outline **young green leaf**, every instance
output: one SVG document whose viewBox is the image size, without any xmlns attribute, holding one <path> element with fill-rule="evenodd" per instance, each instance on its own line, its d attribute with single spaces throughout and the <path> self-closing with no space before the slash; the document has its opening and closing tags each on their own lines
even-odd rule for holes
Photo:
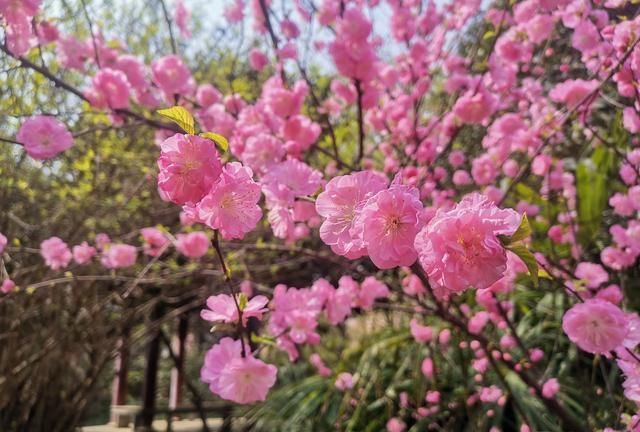
<svg viewBox="0 0 640 432">
<path fill-rule="evenodd" d="M 229 144 L 226 138 L 223 136 L 219 134 L 212 132 L 204 132 L 198 135 L 200 135 L 200 136 L 211 140 L 215 142 L 220 148 L 223 152 L 227 152 L 228 150 Z"/>
<path fill-rule="evenodd" d="M 245 309 L 248 302 L 247 296 L 243 293 L 240 293 L 238 297 L 238 303 L 240 311 L 242 311 Z"/>
<path fill-rule="evenodd" d="M 539 277 L 537 261 L 532 253 L 525 245 L 520 243 L 516 244 L 512 244 L 505 247 L 514 253 L 524 262 L 533 281 L 535 286 L 537 286 L 539 281 Z"/>
<path fill-rule="evenodd" d="M 257 334 L 252 333 L 251 336 L 251 341 L 254 343 L 260 343 L 268 345 L 274 346 L 276 345 L 275 340 L 275 339 L 268 337 L 256 335 Z"/>
<path fill-rule="evenodd" d="M 501 240 L 505 246 L 516 243 L 527 238 L 531 235 L 531 228 L 527 218 L 526 214 L 523 214 L 520 225 L 514 233 L 514 234 L 510 236 L 501 236 Z"/>
<path fill-rule="evenodd" d="M 190 112 L 183 107 L 179 106 L 175 106 L 170 108 L 158 110 L 157 112 L 161 115 L 172 121 L 178 125 L 188 134 L 193 135 L 196 133 L 195 126 L 195 121 L 193 117 Z"/>
</svg>

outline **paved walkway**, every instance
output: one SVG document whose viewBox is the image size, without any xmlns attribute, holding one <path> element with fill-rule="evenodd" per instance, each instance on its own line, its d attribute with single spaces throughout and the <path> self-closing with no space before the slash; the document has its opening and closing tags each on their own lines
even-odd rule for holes
<svg viewBox="0 0 640 432">
<path fill-rule="evenodd" d="M 174 420 L 172 423 L 172 430 L 176 432 L 198 432 L 202 431 L 202 421 L 199 419 L 186 419 L 184 420 Z M 131 426 L 128 428 L 117 428 L 111 424 L 106 425 L 90 426 L 86 426 L 79 428 L 79 432 L 128 432 L 134 430 Z M 222 424 L 222 419 L 208 419 L 207 423 L 211 431 L 217 431 Z M 155 431 L 166 431 L 167 425 L 166 420 L 157 420 L 152 423 Z"/>
</svg>

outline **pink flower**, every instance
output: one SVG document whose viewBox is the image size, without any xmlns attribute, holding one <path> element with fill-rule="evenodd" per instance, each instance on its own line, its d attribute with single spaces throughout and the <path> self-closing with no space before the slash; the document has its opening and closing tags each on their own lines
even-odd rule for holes
<svg viewBox="0 0 640 432">
<path fill-rule="evenodd" d="M 323 377 L 327 377 L 331 375 L 331 371 L 324 363 L 321 357 L 317 353 L 313 353 L 309 358 L 310 363 L 315 367 L 318 372 L 319 375 Z"/>
<path fill-rule="evenodd" d="M 421 371 L 424 376 L 429 379 L 433 378 L 434 374 L 434 364 L 432 359 L 427 357 L 422 361 L 421 366 Z"/>
<path fill-rule="evenodd" d="M 117 59 L 113 67 L 118 70 L 124 73 L 128 82 L 133 89 L 142 90 L 147 87 L 146 72 L 145 66 L 142 62 L 132 55 L 120 55 Z"/>
<path fill-rule="evenodd" d="M 256 48 L 252 48 L 249 53 L 249 63 L 251 67 L 255 70 L 259 72 L 268 64 L 268 58 L 263 52 Z"/>
<path fill-rule="evenodd" d="M 192 77 L 190 72 L 179 57 L 175 55 L 169 55 L 153 61 L 151 68 L 153 81 L 166 93 L 170 95 L 186 93 L 190 90 Z"/>
<path fill-rule="evenodd" d="M 276 115 L 283 118 L 299 113 L 308 90 L 307 84 L 302 81 L 295 84 L 291 90 L 284 87 L 279 77 L 275 76 L 270 79 L 264 84 L 263 89 L 262 99 L 268 108 Z"/>
<path fill-rule="evenodd" d="M 426 343 L 431 341 L 433 337 L 433 332 L 432 328 L 428 326 L 424 326 L 419 324 L 415 318 L 410 321 L 410 330 L 411 334 L 415 340 L 419 343 Z"/>
<path fill-rule="evenodd" d="M 317 318 L 327 298 L 327 293 L 325 289 L 319 289 L 328 282 L 313 285 L 315 289 L 304 289 L 288 288 L 281 284 L 275 287 L 272 302 L 273 311 L 269 324 L 269 328 L 272 334 L 286 334 L 286 341 L 289 345 L 306 343 L 315 344 L 319 342 L 320 336 L 316 332 Z"/>
<path fill-rule="evenodd" d="M 322 176 L 319 172 L 303 162 L 293 159 L 289 159 L 272 167 L 262 179 L 263 191 L 266 196 L 268 205 L 280 204 L 291 205 L 295 197 L 305 196 L 313 194 L 322 185 Z"/>
<path fill-rule="evenodd" d="M 496 178 L 498 174 L 498 169 L 492 158 L 487 154 L 485 154 L 473 160 L 472 164 L 472 168 L 471 172 L 474 180 L 478 185 L 486 185 L 492 183 Z"/>
<path fill-rule="evenodd" d="M 240 298 L 234 300 L 232 296 L 224 294 L 208 297 L 207 304 L 208 309 L 201 310 L 201 318 L 208 321 L 216 322 L 233 323 L 238 321 L 238 307 L 236 304 L 240 305 Z M 242 312 L 242 324 L 246 327 L 247 321 L 251 316 L 261 320 L 264 313 L 268 312 L 268 308 L 265 307 L 269 301 L 265 296 L 258 295 L 247 302 Z"/>
<path fill-rule="evenodd" d="M 595 289 L 609 280 L 609 276 L 605 269 L 601 265 L 587 262 L 582 262 L 577 265 L 575 273 L 576 277 L 580 279 L 585 281 L 587 288 Z"/>
<path fill-rule="evenodd" d="M 619 305 L 623 299 L 623 293 L 618 285 L 613 284 L 605 288 L 601 289 L 597 292 L 596 297 L 597 298 L 608 301 L 616 305 Z"/>
<path fill-rule="evenodd" d="M 251 356 L 236 358 L 226 365 L 220 377 L 219 383 L 220 387 L 218 393 L 220 397 L 233 401 L 240 404 L 248 404 L 257 401 L 262 401 L 266 399 L 266 395 L 275 382 L 277 373 L 277 368 Z"/>
<path fill-rule="evenodd" d="M 597 49 L 600 43 L 600 39 L 601 37 L 596 26 L 592 23 L 590 19 L 584 19 L 575 29 L 572 38 L 572 46 L 584 54 L 588 54 Z"/>
<path fill-rule="evenodd" d="M 243 12 L 245 5 L 243 0 L 233 0 L 231 4 L 227 5 L 223 13 L 225 18 L 231 23 L 238 23 L 242 20 L 244 16 Z"/>
<path fill-rule="evenodd" d="M 209 227 L 219 230 L 223 238 L 228 239 L 241 238 L 255 228 L 262 215 L 262 211 L 257 204 L 261 197 L 260 187 L 253 179 L 253 173 L 251 169 L 243 166 L 237 162 L 232 162 L 225 165 L 222 174 L 217 182 L 213 184 L 209 192 L 197 206 L 199 216 Z"/>
<path fill-rule="evenodd" d="M 287 319 L 287 323 L 290 328 L 287 334 L 292 341 L 297 344 L 305 344 L 303 343 L 315 344 L 319 340 L 319 336 L 316 331 L 318 323 L 316 317 L 306 314 L 302 311 L 294 311 Z"/>
<path fill-rule="evenodd" d="M 97 233 L 95 237 L 95 243 L 97 248 L 101 250 L 104 250 L 111 242 L 111 240 L 109 236 L 105 233 Z"/>
<path fill-rule="evenodd" d="M 129 106 L 130 86 L 126 76 L 122 71 L 108 68 L 103 68 L 98 71 L 92 80 L 92 86 L 85 91 L 85 95 L 89 100 L 91 105 L 99 109 L 104 109 L 109 108 L 114 110 L 128 108 Z"/>
<path fill-rule="evenodd" d="M 599 84 L 598 80 L 593 80 L 587 81 L 580 79 L 573 80 L 568 80 L 558 84 L 548 93 L 550 97 L 554 102 L 566 104 L 567 108 L 572 109 L 576 107 L 590 95 L 594 93 L 597 89 Z"/>
<path fill-rule="evenodd" d="M 60 63 L 61 67 L 66 68 L 80 70 L 80 71 L 84 70 L 84 64 L 86 60 L 92 57 L 93 53 L 93 49 L 88 42 L 81 41 L 70 35 L 60 37 L 57 43 L 57 57 Z"/>
<path fill-rule="evenodd" d="M 494 385 L 482 388 L 479 393 L 480 400 L 485 403 L 490 402 L 496 402 L 503 395 L 502 390 L 498 387 Z"/>
<path fill-rule="evenodd" d="M 11 292 L 15 287 L 16 286 L 13 280 L 9 279 L 5 279 L 0 286 L 0 292 L 7 294 Z"/>
<path fill-rule="evenodd" d="M 269 169 L 282 160 L 285 154 L 285 150 L 282 142 L 272 134 L 261 133 L 250 137 L 246 140 L 244 151 L 242 152 L 241 159 L 243 163 L 260 173 L 268 172 Z"/>
<path fill-rule="evenodd" d="M 555 25 L 554 19 L 549 15 L 540 14 L 535 16 L 534 18 L 527 22 L 525 26 L 525 30 L 529 36 L 529 40 L 535 44 L 539 44 L 544 41 L 549 37 L 553 30 Z"/>
<path fill-rule="evenodd" d="M 428 391 L 425 396 L 425 401 L 431 404 L 435 404 L 439 403 L 440 399 L 440 392 L 432 390 L 433 391 Z"/>
<path fill-rule="evenodd" d="M 201 107 L 205 108 L 209 107 L 218 102 L 222 99 L 222 95 L 213 85 L 209 84 L 203 84 L 198 87 L 196 94 L 196 99 L 198 103 Z"/>
<path fill-rule="evenodd" d="M 45 259 L 45 264 L 53 270 L 57 270 L 68 266 L 72 258 L 72 254 L 65 242 L 59 238 L 54 236 L 42 242 L 40 246 L 40 255 Z"/>
<path fill-rule="evenodd" d="M 470 333 L 475 334 L 480 334 L 489 321 L 490 317 L 489 313 L 485 311 L 479 311 L 470 318 L 468 324 L 468 329 Z"/>
<path fill-rule="evenodd" d="M 419 199 L 417 189 L 403 186 L 394 186 L 387 190 L 380 191 L 368 200 L 358 216 L 356 224 L 362 228 L 362 240 L 369 256 L 375 265 L 381 269 L 387 269 L 399 266 L 409 266 L 414 263 L 418 256 L 417 252 L 413 245 L 416 235 L 422 226 L 420 217 L 423 207 Z"/>
<path fill-rule="evenodd" d="M 22 56 L 28 53 L 29 50 L 32 46 L 34 41 L 32 27 L 30 22 L 27 18 L 17 23 L 8 25 L 5 31 L 7 48 L 14 56 Z"/>
<path fill-rule="evenodd" d="M 604 354 L 618 347 L 625 339 L 628 332 L 626 316 L 618 307 L 609 302 L 598 299 L 589 299 L 582 303 L 578 303 L 568 310 L 563 317 L 563 329 L 571 341 L 583 350 L 595 354 Z"/>
<path fill-rule="evenodd" d="M 374 48 L 367 40 L 372 30 L 372 25 L 361 9 L 356 7 L 353 7 L 346 10 L 338 23 L 336 38 L 329 46 L 329 51 L 335 63 L 339 73 L 345 76 L 365 82 L 374 77 L 376 73 L 376 69 L 373 65 L 377 60 Z"/>
<path fill-rule="evenodd" d="M 544 382 L 542 389 L 542 393 L 543 397 L 548 398 L 548 399 L 553 398 L 560 388 L 560 386 L 557 379 L 556 378 L 552 378 Z"/>
<path fill-rule="evenodd" d="M 521 215 L 510 209 L 500 209 L 480 194 L 470 194 L 451 210 L 439 210 L 436 215 L 416 237 L 415 246 L 418 251 L 421 265 L 425 270 L 432 286 L 439 297 L 463 291 L 471 287 L 478 289 L 487 288 L 503 276 L 507 268 L 507 259 L 506 252 L 496 235 L 512 235 L 520 224 Z"/>
<path fill-rule="evenodd" d="M 29 20 L 36 15 L 41 4 L 42 0 L 0 0 L 0 13 L 6 20 L 8 24 L 12 25 L 20 22 L 24 20 Z"/>
<path fill-rule="evenodd" d="M 317 196 L 316 203 L 316 212 L 325 219 L 320 229 L 320 236 L 323 242 L 331 247 L 334 253 L 353 259 L 358 258 L 366 254 L 366 249 L 361 239 L 354 229 L 354 221 L 357 214 L 371 196 L 387 187 L 387 180 L 382 174 L 372 171 L 360 171 L 349 175 L 333 177 L 327 184 L 324 191 Z"/>
<path fill-rule="evenodd" d="M 359 307 L 365 310 L 369 310 L 373 308 L 374 302 L 379 298 L 385 298 L 389 296 L 390 292 L 387 286 L 382 282 L 372 276 L 368 276 L 364 280 L 361 285 L 360 289 L 357 294 L 357 297 L 354 302 L 354 306 Z"/>
<path fill-rule="evenodd" d="M 243 358 L 241 342 L 228 338 L 223 338 L 219 343 L 215 345 L 206 353 L 204 364 L 201 370 L 201 380 L 209 385 L 210 390 L 222 398 L 241 404 L 247 404 L 264 400 L 270 388 L 275 384 L 277 373 L 277 368 L 260 360 L 255 358 L 249 353 Z"/>
<path fill-rule="evenodd" d="M 345 391 L 354 387 L 355 382 L 354 378 L 352 374 L 345 372 L 341 372 L 337 377 L 335 382 L 335 386 L 338 390 Z"/>
<path fill-rule="evenodd" d="M 223 338 L 206 353 L 203 366 L 201 370 L 201 380 L 210 385 L 210 389 L 215 393 L 219 387 L 218 385 L 220 377 L 225 367 L 232 359 L 241 357 L 242 353 L 242 342 L 238 340 L 234 340 L 228 337 Z"/>
<path fill-rule="evenodd" d="M 109 269 L 113 269 L 124 268 L 132 266 L 135 264 L 137 256 L 137 251 L 134 246 L 126 244 L 110 244 L 107 249 L 103 251 L 101 261 L 104 266 Z"/>
<path fill-rule="evenodd" d="M 191 37 L 191 32 L 188 27 L 190 18 L 190 12 L 185 8 L 183 0 L 179 0 L 176 2 L 175 17 L 175 21 L 180 31 L 182 37 L 187 38 Z"/>
<path fill-rule="evenodd" d="M 634 134 L 640 132 L 640 118 L 633 107 L 625 107 L 623 111 L 623 124 L 625 128 L 630 132 Z"/>
<path fill-rule="evenodd" d="M 205 255 L 209 249 L 209 239 L 205 233 L 201 231 L 197 231 L 186 234 L 178 234 L 176 237 L 176 249 L 184 255 L 190 258 L 199 258 Z"/>
<path fill-rule="evenodd" d="M 311 121 L 308 117 L 301 115 L 295 115 L 288 118 L 283 126 L 282 133 L 287 142 L 286 147 L 288 154 L 298 157 L 301 153 L 309 148 L 317 139 L 322 131 L 320 125 Z"/>
<path fill-rule="evenodd" d="M 408 295 L 413 296 L 426 293 L 426 290 L 422 282 L 419 277 L 413 274 L 407 275 L 402 281 L 402 285 L 404 293 Z"/>
<path fill-rule="evenodd" d="M 153 227 L 148 227 L 140 230 L 141 235 L 143 240 L 143 247 L 144 253 L 150 256 L 154 257 L 166 250 L 166 247 L 170 242 L 165 233 L 158 229 Z"/>
<path fill-rule="evenodd" d="M 345 320 L 352 310 L 352 303 L 357 295 L 358 293 L 358 284 L 350 276 L 342 276 L 339 281 L 338 289 L 331 288 L 330 292 L 328 293 L 325 305 L 325 309 L 328 321 L 333 325 L 337 325 Z"/>
<path fill-rule="evenodd" d="M 38 38 L 38 42 L 42 45 L 45 45 L 57 41 L 59 36 L 59 32 L 57 28 L 53 23 L 49 21 L 44 20 L 37 23 L 36 28 L 36 33 Z"/>
<path fill-rule="evenodd" d="M 7 237 L 0 233 L 0 254 L 1 256 L 4 251 L 8 242 Z"/>
<path fill-rule="evenodd" d="M 284 206 L 276 205 L 268 212 L 267 217 L 275 236 L 279 238 L 287 238 L 292 235 L 294 228 L 294 224 L 292 211 Z"/>
<path fill-rule="evenodd" d="M 25 151 L 34 159 L 41 160 L 50 159 L 73 146 L 73 137 L 64 124 L 54 118 L 49 116 L 38 115 L 29 118 L 21 126 L 16 136 L 17 140 L 24 145 Z"/>
<path fill-rule="evenodd" d="M 538 348 L 534 348 L 529 350 L 529 356 L 532 362 L 536 363 L 544 358 L 544 351 Z"/>
<path fill-rule="evenodd" d="M 196 203 L 202 199 L 209 191 L 222 172 L 221 162 L 214 142 L 208 139 L 191 135 L 176 134 L 161 143 L 161 153 L 157 163 L 160 170 L 158 177 L 158 186 L 170 200 L 177 204 Z"/>
<path fill-rule="evenodd" d="M 494 110 L 496 109 L 497 102 L 495 97 L 487 90 L 482 86 L 478 91 L 470 90 L 458 99 L 453 109 L 453 113 L 464 123 L 480 123 L 492 115 Z"/>
<path fill-rule="evenodd" d="M 73 247 L 72 250 L 73 259 L 77 264 L 82 265 L 90 261 L 92 257 L 96 255 L 96 250 L 94 247 L 87 245 L 89 244 L 85 241 L 80 244 Z"/>
<path fill-rule="evenodd" d="M 404 432 L 406 429 L 406 424 L 400 419 L 396 417 L 391 417 L 386 424 L 386 428 L 387 432 Z"/>
</svg>

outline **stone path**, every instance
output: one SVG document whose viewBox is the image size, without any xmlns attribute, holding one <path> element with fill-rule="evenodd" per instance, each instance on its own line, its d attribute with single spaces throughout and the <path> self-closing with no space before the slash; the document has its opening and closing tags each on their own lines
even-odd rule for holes
<svg viewBox="0 0 640 432">
<path fill-rule="evenodd" d="M 172 423 L 172 430 L 176 432 L 198 432 L 202 431 L 202 423 L 200 419 L 185 419 L 183 420 L 174 420 Z M 85 426 L 78 429 L 79 432 L 129 432 L 133 430 L 133 427 L 125 428 L 117 428 L 111 424 L 106 425 L 90 426 Z M 159 432 L 166 431 L 167 424 L 166 420 L 157 420 L 153 422 L 153 429 Z M 222 424 L 222 419 L 208 419 L 207 423 L 211 431 L 217 431 Z"/>
</svg>

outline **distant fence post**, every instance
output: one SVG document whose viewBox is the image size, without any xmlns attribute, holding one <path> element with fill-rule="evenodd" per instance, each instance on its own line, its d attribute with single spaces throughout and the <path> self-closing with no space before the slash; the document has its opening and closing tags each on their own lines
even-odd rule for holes
<svg viewBox="0 0 640 432">
<path fill-rule="evenodd" d="M 148 326 L 148 334 L 150 338 L 148 346 L 146 364 L 144 375 L 144 382 L 142 392 L 142 409 L 135 422 L 135 431 L 140 432 L 151 431 L 156 407 L 155 408 L 157 383 L 157 376 L 159 360 L 161 336 L 160 335 L 161 329 L 160 320 L 162 317 L 162 306 L 158 304 L 153 307 Z"/>
<path fill-rule="evenodd" d="M 177 357 L 171 372 L 169 402 L 169 409 L 175 409 L 182 405 L 183 399 L 184 368 L 186 356 L 186 340 L 188 332 L 188 315 L 183 315 L 179 317 L 177 334 L 173 341 L 173 350 Z"/>
<path fill-rule="evenodd" d="M 112 393 L 111 404 L 110 421 L 118 426 L 118 416 L 113 407 L 127 404 L 128 390 L 129 351 L 129 328 L 125 327 L 118 342 L 117 354 L 114 360 L 114 377 L 112 385 Z"/>
</svg>

